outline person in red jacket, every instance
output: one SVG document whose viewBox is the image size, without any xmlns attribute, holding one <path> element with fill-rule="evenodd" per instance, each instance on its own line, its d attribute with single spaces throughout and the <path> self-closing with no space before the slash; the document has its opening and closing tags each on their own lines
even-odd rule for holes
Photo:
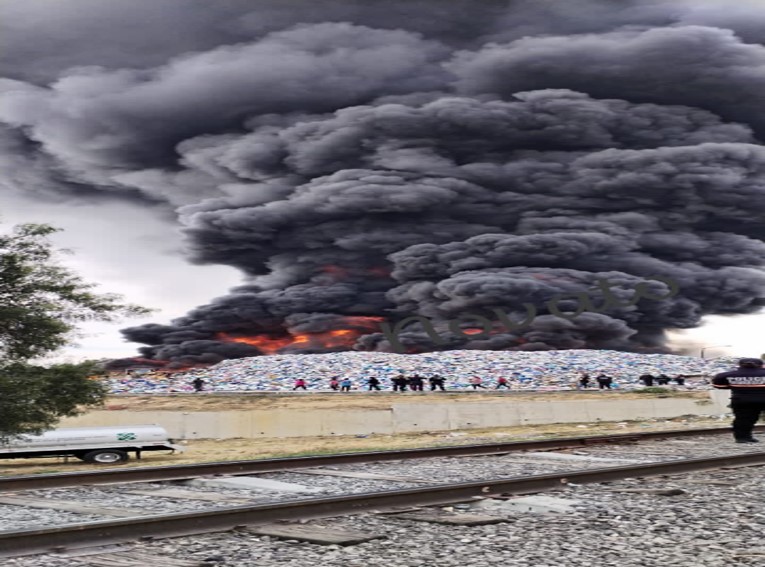
<svg viewBox="0 0 765 567">
<path fill-rule="evenodd" d="M 713 387 L 720 389 L 731 389 L 731 406 L 734 416 L 732 426 L 734 438 L 737 443 L 754 443 L 760 441 L 752 437 L 752 431 L 762 412 L 765 408 L 765 368 L 763 368 L 763 360 L 754 358 L 744 358 L 739 361 L 739 366 L 737 370 L 717 374 L 712 381 Z"/>
</svg>

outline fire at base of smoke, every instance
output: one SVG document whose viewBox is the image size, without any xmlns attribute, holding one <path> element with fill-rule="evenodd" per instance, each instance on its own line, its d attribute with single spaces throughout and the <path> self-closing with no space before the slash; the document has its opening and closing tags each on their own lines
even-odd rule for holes
<svg viewBox="0 0 765 567">
<path fill-rule="evenodd" d="M 627 308 L 635 305 L 642 299 L 659 301 L 671 298 L 679 293 L 679 285 L 672 279 L 659 276 L 651 276 L 646 280 L 653 280 L 665 284 L 668 290 L 665 295 L 657 295 L 651 291 L 649 282 L 642 282 L 632 287 L 633 295 L 629 301 L 622 302 L 613 289 L 611 283 L 606 280 L 597 280 L 597 287 L 604 300 L 602 304 L 596 306 L 592 298 L 585 292 L 562 294 L 556 294 L 545 303 L 548 313 L 561 319 L 572 320 L 584 312 L 604 313 L 616 308 Z M 393 326 L 386 321 L 380 322 L 381 330 L 394 352 L 402 354 L 408 351 L 401 341 L 401 335 L 411 323 L 419 323 L 435 345 L 443 346 L 449 343 L 436 329 L 432 320 L 425 317 L 413 315 L 400 320 Z M 454 336 L 473 340 L 490 338 L 496 331 L 497 323 L 482 314 L 466 313 L 445 322 L 448 329 Z M 511 334 L 530 327 L 534 320 L 539 314 L 536 305 L 526 302 L 521 305 L 527 314 L 522 321 L 512 321 L 506 312 L 498 308 L 492 308 L 487 310 L 495 315 L 499 323 Z M 560 310 L 561 301 L 572 299 L 578 301 L 578 308 L 572 312 Z M 477 323 L 465 328 L 467 321 Z"/>
</svg>

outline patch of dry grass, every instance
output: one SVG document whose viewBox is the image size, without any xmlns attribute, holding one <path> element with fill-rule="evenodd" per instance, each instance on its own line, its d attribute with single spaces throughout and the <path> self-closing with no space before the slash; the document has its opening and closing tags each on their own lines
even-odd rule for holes
<svg viewBox="0 0 765 567">
<path fill-rule="evenodd" d="M 520 402 L 534 401 L 603 400 L 615 395 L 620 399 L 640 399 L 657 394 L 642 394 L 637 392 L 599 391 L 522 392 L 492 390 L 471 392 L 408 392 L 403 394 L 390 392 L 315 393 L 311 392 L 257 393 L 213 393 L 153 395 L 123 395 L 109 397 L 105 408 L 115 410 L 146 411 L 175 410 L 180 411 L 213 411 L 270 409 L 287 408 L 299 410 L 306 409 L 390 409 L 393 404 L 458 402 L 462 401 L 481 402 L 511 401 L 516 400 Z M 708 391 L 676 391 L 670 395 L 677 396 L 708 399 Z"/>
<path fill-rule="evenodd" d="M 613 422 L 582 424 L 560 424 L 498 428 L 452 432 L 437 432 L 412 434 L 326 437 L 208 440 L 190 440 L 186 443 L 187 452 L 181 455 L 173 455 L 162 453 L 145 453 L 145 458 L 139 461 L 132 459 L 122 466 L 128 467 L 190 464 L 203 462 L 244 460 L 290 456 L 323 454 L 356 451 L 394 450 L 400 449 L 535 439 L 620 433 L 666 429 L 717 427 L 726 425 L 717 420 L 689 417 L 669 420 L 638 422 Z M 72 458 L 68 463 L 60 459 L 19 459 L 0 461 L 0 476 L 61 472 L 97 470 L 100 466 L 86 464 Z"/>
</svg>

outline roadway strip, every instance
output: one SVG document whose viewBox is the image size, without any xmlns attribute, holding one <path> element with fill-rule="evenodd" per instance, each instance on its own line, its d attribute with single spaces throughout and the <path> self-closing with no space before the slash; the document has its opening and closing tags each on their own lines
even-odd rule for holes
<svg viewBox="0 0 765 567">
<path fill-rule="evenodd" d="M 437 485 L 422 488 L 358 494 L 348 496 L 308 499 L 283 503 L 233 507 L 201 512 L 145 516 L 132 519 L 99 521 L 51 528 L 0 532 L 0 557 L 8 557 L 64 551 L 71 548 L 111 544 L 226 531 L 247 526 L 269 524 L 280 521 L 300 520 L 372 512 L 389 511 L 401 507 L 440 505 L 499 495 L 536 493 L 557 488 L 567 484 L 581 484 L 613 481 L 629 478 L 657 476 L 731 467 L 765 465 L 765 451 L 700 459 L 690 459 L 550 474 L 487 480 L 477 482 Z"/>
</svg>

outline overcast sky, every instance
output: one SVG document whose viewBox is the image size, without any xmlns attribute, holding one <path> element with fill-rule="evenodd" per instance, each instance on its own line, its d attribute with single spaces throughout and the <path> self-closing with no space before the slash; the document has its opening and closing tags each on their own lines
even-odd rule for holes
<svg viewBox="0 0 765 567">
<path fill-rule="evenodd" d="M 81 326 L 84 335 L 76 345 L 63 350 L 59 358 L 70 360 L 134 356 L 137 345 L 125 342 L 119 332 L 119 328 L 148 321 L 163 322 L 182 315 L 191 308 L 225 292 L 231 286 L 240 283 L 241 278 L 235 269 L 222 266 L 192 266 L 183 259 L 181 239 L 176 226 L 165 221 L 145 208 L 113 203 L 88 206 L 76 206 L 7 199 L 3 201 L 2 220 L 4 229 L 13 224 L 32 222 L 52 224 L 65 230 L 53 237 L 56 244 L 73 252 L 62 257 L 65 263 L 91 282 L 99 284 L 102 292 L 121 293 L 127 301 L 158 310 L 148 317 L 115 323 L 89 323 Z"/>
</svg>

